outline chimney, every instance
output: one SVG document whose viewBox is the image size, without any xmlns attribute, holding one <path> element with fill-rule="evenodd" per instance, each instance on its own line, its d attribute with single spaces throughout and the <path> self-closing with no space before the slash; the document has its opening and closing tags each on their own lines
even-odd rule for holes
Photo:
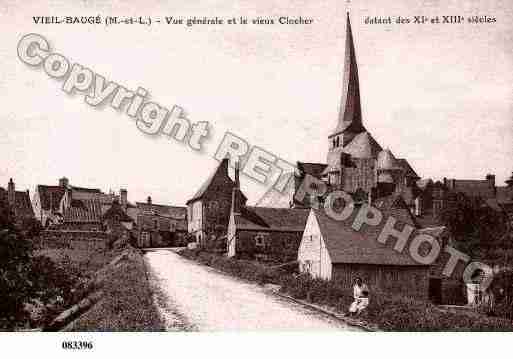
<svg viewBox="0 0 513 359">
<path fill-rule="evenodd" d="M 241 192 L 240 188 L 239 171 L 239 162 L 235 162 L 235 184 L 232 190 L 232 212 L 235 214 L 240 214 L 242 209 L 245 205 L 246 201 L 245 195 Z"/>
<path fill-rule="evenodd" d="M 127 207 L 127 190 L 125 189 L 120 189 L 120 204 L 124 212 L 125 211 L 126 213 Z"/>
<path fill-rule="evenodd" d="M 151 196 L 148 196 L 147 199 L 147 204 L 152 204 L 152 200 Z"/>
<path fill-rule="evenodd" d="M 69 183 L 69 182 L 68 178 L 64 177 L 63 177 L 59 179 L 59 186 L 62 187 L 68 187 Z"/>
<path fill-rule="evenodd" d="M 15 204 L 15 184 L 12 179 L 11 177 L 8 184 L 8 202 L 11 207 L 13 207 Z"/>
<path fill-rule="evenodd" d="M 486 177 L 486 179 L 489 183 L 490 187 L 495 187 L 495 175 L 491 174 L 487 174 Z"/>
<path fill-rule="evenodd" d="M 235 164 L 235 187 L 239 189 L 240 189 L 240 185 L 239 172 L 239 164 L 238 160 Z"/>
<path fill-rule="evenodd" d="M 416 198 L 415 199 L 415 214 L 417 217 L 422 215 L 421 203 L 421 199 L 420 196 Z"/>
</svg>

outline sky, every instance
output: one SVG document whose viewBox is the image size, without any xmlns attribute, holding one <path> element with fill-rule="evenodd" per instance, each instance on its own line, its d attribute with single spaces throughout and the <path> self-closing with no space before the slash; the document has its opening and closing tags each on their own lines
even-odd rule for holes
<svg viewBox="0 0 513 359">
<path fill-rule="evenodd" d="M 350 14 L 359 70 L 363 123 L 383 147 L 390 148 L 397 157 L 406 158 L 422 178 L 442 178 L 483 179 L 487 173 L 494 173 L 500 186 L 513 170 L 513 3 L 505 0 L 471 1 L 399 0 L 392 3 L 375 0 L 364 1 L 308 0 L 255 2 L 246 0 L 208 1 L 19 1 L 1 0 L 0 5 L 0 57 L 2 68 L 0 75 L 1 120 L 0 151 L 4 159 L 0 171 L 0 186 L 6 187 L 10 177 L 14 178 L 18 190 L 29 189 L 33 194 L 36 184 L 57 184 L 59 178 L 66 175 L 72 185 L 118 191 L 127 187 L 129 201 L 140 201 L 151 195 L 155 203 L 182 205 L 192 196 L 219 163 L 212 157 L 227 130 L 289 162 L 325 162 L 328 145 L 327 136 L 336 124 L 341 89 L 347 10 Z M 183 106 L 191 122 L 208 121 L 212 131 L 201 154 L 166 136 L 148 136 L 138 130 L 133 119 L 109 107 L 94 108 L 85 103 L 83 94 L 68 95 L 62 91 L 62 81 L 51 78 L 41 69 L 28 67 L 17 56 L 17 43 L 27 33 L 39 33 L 49 40 L 52 50 L 133 91 L 141 86 L 149 91 L 149 99 L 170 109 L 175 105 Z M 32 16 L 163 16 L 273 17 L 284 16 L 313 18 L 312 25 L 226 25 L 216 26 L 144 25 L 34 24 Z M 419 15 L 431 17 L 449 15 L 494 17 L 497 21 L 487 24 L 365 25 L 366 16 L 414 17 Z M 256 202 L 267 188 L 242 176 L 242 188 L 251 202 Z"/>
</svg>

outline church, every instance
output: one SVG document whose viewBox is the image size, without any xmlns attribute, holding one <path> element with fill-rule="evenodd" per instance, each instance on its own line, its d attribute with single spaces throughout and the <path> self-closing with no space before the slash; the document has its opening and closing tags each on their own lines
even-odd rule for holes
<svg viewBox="0 0 513 359">
<path fill-rule="evenodd" d="M 348 13 L 347 20 L 342 94 L 339 106 L 339 112 L 336 125 L 328 137 L 328 151 L 325 163 L 313 163 L 297 162 L 293 188 L 291 187 L 286 196 L 281 195 L 271 188 L 257 204 L 261 206 L 275 206 L 301 208 L 310 207 L 310 199 L 307 195 L 300 199 L 292 195 L 296 193 L 307 175 L 312 176 L 326 184 L 328 191 L 341 190 L 353 195 L 355 200 L 371 202 L 380 197 L 395 194 L 402 194 L 412 212 L 420 212 L 419 190 L 416 183 L 420 178 L 405 158 L 396 158 L 391 151 L 382 147 L 365 127 L 362 114 L 357 60 L 350 20 Z"/>
</svg>

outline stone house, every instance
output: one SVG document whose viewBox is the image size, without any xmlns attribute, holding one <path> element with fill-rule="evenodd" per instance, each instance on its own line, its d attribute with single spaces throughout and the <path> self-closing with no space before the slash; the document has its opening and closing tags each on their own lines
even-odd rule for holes
<svg viewBox="0 0 513 359">
<path fill-rule="evenodd" d="M 308 209 L 290 208 L 276 208 L 252 206 L 246 206 L 246 198 L 239 189 L 238 169 L 236 167 L 235 184 L 232 195 L 232 204 L 227 236 L 227 256 L 232 257 L 277 262 L 295 261 L 309 211 Z"/>
<path fill-rule="evenodd" d="M 126 189 L 121 189 L 119 195 L 112 193 L 104 193 L 100 189 L 72 186 L 67 178 L 64 177 L 59 180 L 58 186 L 37 185 L 33 200 L 34 209 L 36 214 L 36 218 L 41 221 L 43 227 L 58 227 L 59 229 L 78 230 L 101 230 L 102 226 L 102 216 L 111 206 L 114 200 L 118 200 L 125 212 L 132 205 L 128 202 Z"/>
<path fill-rule="evenodd" d="M 8 182 L 6 194 L 4 189 L 0 188 L 0 189 L 7 198 L 7 202 L 14 216 L 14 218 L 17 224 L 21 224 L 26 220 L 35 218 L 33 208 L 30 199 L 29 191 L 16 191 L 15 184 L 12 178 Z"/>
<path fill-rule="evenodd" d="M 229 176 L 228 172 L 229 160 L 224 158 L 214 172 L 203 184 L 194 195 L 186 202 L 187 210 L 188 232 L 194 236 L 198 243 L 205 243 L 208 237 L 226 234 L 230 215 L 232 193 L 235 183 Z"/>
<path fill-rule="evenodd" d="M 407 250 L 401 253 L 394 251 L 393 245 L 383 245 L 377 241 L 382 226 L 376 227 L 364 225 L 359 231 L 354 230 L 351 225 L 358 210 L 354 209 L 352 217 L 344 221 L 338 221 L 328 216 L 323 210 L 311 209 L 307 221 L 298 252 L 298 259 L 301 272 L 308 273 L 314 277 L 338 281 L 346 287 L 351 288 L 355 278 L 360 277 L 369 285 L 371 292 L 376 291 L 399 294 L 419 299 L 428 299 L 430 266 L 419 264 L 410 257 Z M 406 220 L 410 213 L 407 208 L 395 207 L 394 217 L 401 212 Z M 381 210 L 384 218 L 392 215 L 383 202 Z M 398 203 L 391 199 L 386 202 Z"/>
<path fill-rule="evenodd" d="M 133 218 L 136 224 L 135 233 L 137 240 L 137 245 L 142 248 L 147 247 L 184 246 L 187 233 L 187 211 L 186 207 L 171 206 L 153 203 L 151 197 L 148 197 L 146 202 L 136 202 L 136 211 L 129 211 L 129 215 Z"/>
<path fill-rule="evenodd" d="M 125 210 L 122 207 L 118 199 L 115 199 L 108 210 L 102 215 L 102 227 L 106 233 L 111 234 L 117 237 L 121 237 L 123 234 L 128 233 L 133 229 L 134 220 L 126 214 Z"/>
</svg>

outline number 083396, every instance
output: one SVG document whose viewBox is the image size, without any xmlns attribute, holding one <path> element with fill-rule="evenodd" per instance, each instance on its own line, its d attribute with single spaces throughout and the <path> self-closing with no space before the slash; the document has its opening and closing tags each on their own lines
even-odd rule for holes
<svg viewBox="0 0 513 359">
<path fill-rule="evenodd" d="M 81 350 L 88 350 L 93 349 L 93 343 L 90 341 L 63 341 L 62 344 L 62 349 Z"/>
</svg>

